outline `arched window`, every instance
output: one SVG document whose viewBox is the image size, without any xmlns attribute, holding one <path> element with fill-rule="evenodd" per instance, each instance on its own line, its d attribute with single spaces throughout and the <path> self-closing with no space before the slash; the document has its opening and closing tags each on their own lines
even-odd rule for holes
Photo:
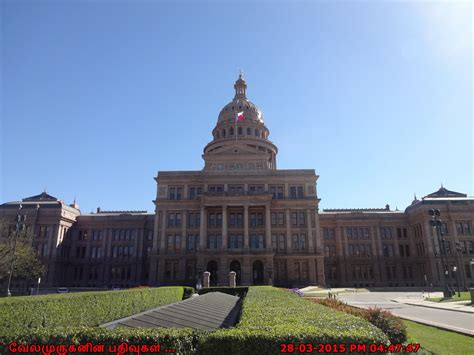
<svg viewBox="0 0 474 355">
<path fill-rule="evenodd" d="M 226 131 L 224 128 L 222 131 L 222 135 L 225 139 L 226 135 Z"/>
<path fill-rule="evenodd" d="M 262 132 L 261 137 L 262 138 L 264 139 L 265 137 L 265 132 Z"/>
<path fill-rule="evenodd" d="M 251 129 L 249 126 L 247 129 L 247 135 L 251 135 Z"/>
<path fill-rule="evenodd" d="M 232 136 L 234 135 L 234 131 L 233 127 L 230 127 L 229 130 L 229 135 Z"/>
<path fill-rule="evenodd" d="M 255 129 L 255 136 L 258 137 L 259 137 L 259 130 L 257 129 Z"/>
<path fill-rule="evenodd" d="M 219 137 L 219 131 L 216 131 L 216 135 L 215 138 L 218 139 Z"/>
<path fill-rule="evenodd" d="M 243 133 L 242 127 L 238 127 L 238 135 L 242 135 Z"/>
</svg>

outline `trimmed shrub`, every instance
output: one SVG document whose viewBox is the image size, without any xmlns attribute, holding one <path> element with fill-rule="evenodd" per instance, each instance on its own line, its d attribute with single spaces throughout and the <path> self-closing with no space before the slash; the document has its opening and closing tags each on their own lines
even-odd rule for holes
<svg viewBox="0 0 474 355">
<path fill-rule="evenodd" d="M 249 289 L 249 287 L 239 286 L 234 288 L 232 287 L 215 287 L 203 288 L 197 292 L 201 295 L 211 292 L 220 292 L 235 296 L 237 296 L 241 298 L 245 297 Z"/>
<path fill-rule="evenodd" d="M 187 286 L 183 286 L 183 300 L 186 299 L 190 298 L 194 293 L 194 288 Z"/>
<path fill-rule="evenodd" d="M 67 347 L 74 345 L 78 350 L 89 343 L 93 346 L 103 346 L 104 353 L 138 353 L 132 348 L 126 348 L 131 345 L 141 347 L 140 353 L 145 353 L 143 346 L 148 346 L 150 351 L 151 346 L 160 346 L 160 351 L 153 351 L 156 352 L 165 353 L 165 349 L 174 349 L 177 354 L 194 354 L 197 343 L 197 333 L 190 329 L 174 329 L 170 328 L 142 329 L 135 329 L 119 328 L 112 330 L 101 328 L 76 327 L 78 328 L 51 328 L 29 329 L 25 331 L 20 335 L 0 335 L 0 354 L 10 353 L 8 348 L 10 343 L 14 342 L 19 345 L 38 344 L 39 346 L 44 345 L 63 345 Z M 88 352 L 86 353 L 93 353 L 91 348 Z"/>
<path fill-rule="evenodd" d="M 183 287 L 161 287 L 159 288 L 144 288 L 119 291 L 101 291 L 77 293 L 7 298 L 0 300 L 0 333 L 14 333 L 28 329 L 76 326 L 94 326 L 111 321 L 163 305 L 181 301 L 183 297 Z"/>
<path fill-rule="evenodd" d="M 315 344 L 319 343 L 336 344 L 365 343 L 388 343 L 388 338 L 382 331 L 365 320 L 315 304 L 309 302 L 292 293 L 267 286 L 261 287 L 251 287 L 243 303 L 243 308 L 240 322 L 235 328 L 218 330 L 210 333 L 204 334 L 199 342 L 199 353 L 206 354 L 214 354 L 220 349 L 226 349 L 227 353 L 236 354 L 260 353 L 269 354 L 280 354 L 280 343 L 307 344 Z"/>
<path fill-rule="evenodd" d="M 365 319 L 383 331 L 389 338 L 391 343 L 404 343 L 407 339 L 406 328 L 401 319 L 395 316 L 388 311 L 377 308 L 361 309 L 352 307 L 341 301 L 334 299 L 308 299 L 312 302 L 316 303 L 354 315 L 361 318 Z"/>
<path fill-rule="evenodd" d="M 406 327 L 399 317 L 397 317 L 388 311 L 384 310 L 380 308 L 369 308 L 364 314 L 364 318 L 374 325 L 381 329 L 389 337 L 391 342 L 395 344 L 400 343 L 404 343 L 407 339 L 406 331 Z"/>
</svg>

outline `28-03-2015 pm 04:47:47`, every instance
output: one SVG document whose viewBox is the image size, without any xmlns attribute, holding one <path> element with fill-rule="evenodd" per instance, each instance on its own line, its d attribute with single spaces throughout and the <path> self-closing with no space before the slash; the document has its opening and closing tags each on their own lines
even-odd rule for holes
<svg viewBox="0 0 474 355">
<path fill-rule="evenodd" d="M 280 353 L 338 353 L 354 352 L 361 353 L 359 352 L 370 353 L 388 353 L 411 352 L 417 352 L 420 348 L 420 344 L 416 343 L 410 344 L 392 344 L 388 345 L 372 343 L 368 344 L 359 344 L 355 343 L 347 344 L 331 344 L 317 343 L 319 344 L 305 343 L 296 344 L 290 343 L 280 343 Z"/>
</svg>

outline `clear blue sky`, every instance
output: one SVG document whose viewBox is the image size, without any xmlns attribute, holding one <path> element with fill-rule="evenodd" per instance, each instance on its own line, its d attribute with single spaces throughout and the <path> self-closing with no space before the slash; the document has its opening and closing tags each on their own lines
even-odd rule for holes
<svg viewBox="0 0 474 355">
<path fill-rule="evenodd" d="M 209 140 L 220 109 L 233 98 L 233 85 L 241 65 L 248 85 L 248 97 L 263 110 L 272 141 L 279 147 L 278 168 L 314 168 L 319 175 L 318 188 L 322 208 L 383 207 L 386 203 L 403 209 L 412 201 L 414 191 L 420 197 L 438 189 L 442 181 L 447 188 L 473 195 L 472 8 L 471 2 L 333 1 L 211 1 L 1 1 L 1 141 L 0 202 L 15 200 L 42 192 L 45 188 L 51 194 L 70 203 L 76 195 L 82 212 L 89 212 L 99 206 L 103 209 L 145 209 L 152 212 L 156 188 L 153 178 L 159 170 L 199 170 L 203 167 L 202 149 Z"/>
</svg>

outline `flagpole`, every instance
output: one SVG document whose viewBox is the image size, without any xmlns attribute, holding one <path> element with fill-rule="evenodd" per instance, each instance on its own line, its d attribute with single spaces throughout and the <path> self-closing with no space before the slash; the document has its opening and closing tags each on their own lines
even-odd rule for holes
<svg viewBox="0 0 474 355">
<path fill-rule="evenodd" d="M 235 121 L 235 132 L 234 130 L 235 136 L 235 141 L 237 141 L 237 124 L 238 118 L 237 120 L 238 115 L 237 117 L 238 114 L 236 114 Z"/>
</svg>

